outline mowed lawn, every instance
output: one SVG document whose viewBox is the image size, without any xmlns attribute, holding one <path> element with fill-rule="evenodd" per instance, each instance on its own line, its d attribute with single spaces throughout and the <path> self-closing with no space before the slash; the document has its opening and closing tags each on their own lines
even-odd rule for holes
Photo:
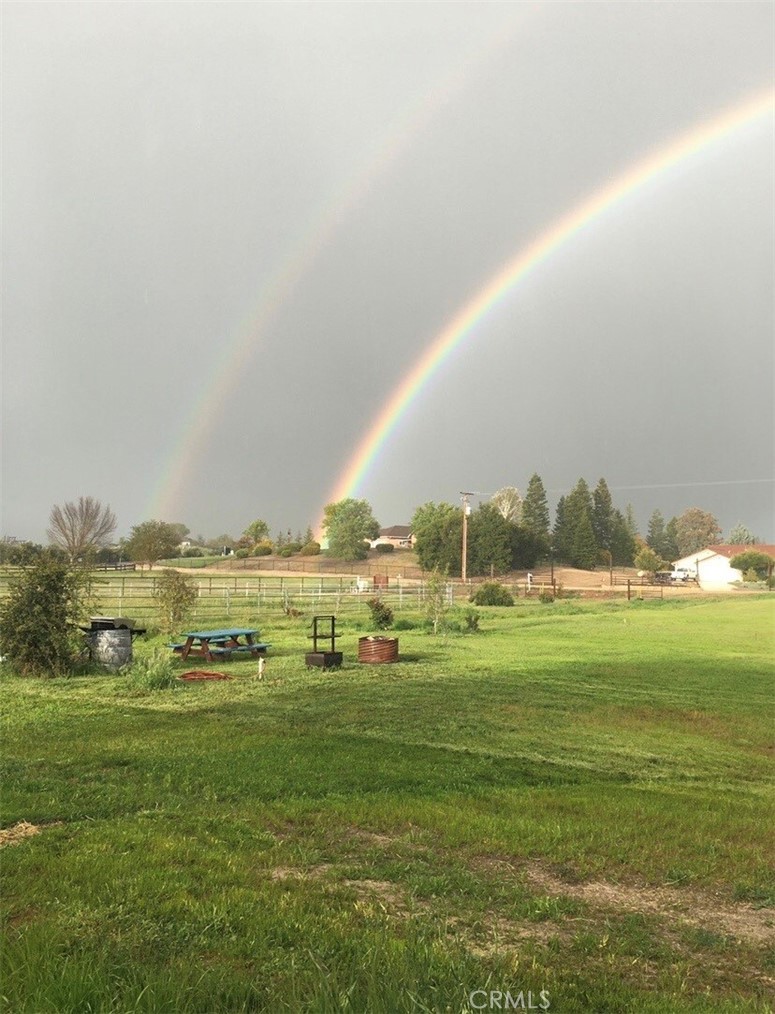
<svg viewBox="0 0 775 1014">
<path fill-rule="evenodd" d="M 181 685 L 172 690 L 142 691 L 125 676 L 46 680 L 0 679 L 3 704 L 2 876 L 5 935 L 0 992 L 8 1012 L 43 1012 L 450 1011 L 505 1008 L 507 992 L 515 1008 L 578 1011 L 769 1011 L 775 981 L 772 830 L 774 596 L 646 603 L 521 602 L 513 609 L 481 609 L 480 632 L 437 637 L 419 628 L 400 631 L 400 663 L 368 667 L 357 664 L 357 621 L 341 621 L 345 668 L 331 673 L 306 670 L 308 618 L 260 617 L 261 634 L 273 644 L 264 681 L 254 679 L 255 661 L 229 663 L 233 681 Z"/>
</svg>

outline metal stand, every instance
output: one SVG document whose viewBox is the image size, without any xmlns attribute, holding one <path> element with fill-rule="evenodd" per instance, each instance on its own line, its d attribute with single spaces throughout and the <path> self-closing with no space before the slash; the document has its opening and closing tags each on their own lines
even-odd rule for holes
<svg viewBox="0 0 775 1014">
<path fill-rule="evenodd" d="M 338 668 L 343 662 L 343 653 L 335 650 L 336 633 L 335 628 L 335 615 L 315 615 L 313 619 L 313 631 L 311 637 L 313 641 L 313 650 L 305 654 L 306 666 L 327 669 Z M 321 650 L 318 642 L 328 642 L 329 650 Z"/>
</svg>

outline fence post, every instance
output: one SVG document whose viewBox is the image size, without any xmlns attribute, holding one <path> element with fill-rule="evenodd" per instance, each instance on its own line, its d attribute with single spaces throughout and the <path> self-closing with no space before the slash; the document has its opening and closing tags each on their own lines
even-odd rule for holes
<svg viewBox="0 0 775 1014">
<path fill-rule="evenodd" d="M 630 601 L 631 599 L 631 582 L 629 578 L 627 580 L 627 600 Z"/>
</svg>

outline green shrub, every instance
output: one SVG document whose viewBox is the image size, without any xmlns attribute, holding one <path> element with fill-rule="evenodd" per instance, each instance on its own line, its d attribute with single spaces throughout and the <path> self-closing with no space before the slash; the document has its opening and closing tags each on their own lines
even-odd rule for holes
<svg viewBox="0 0 775 1014">
<path fill-rule="evenodd" d="M 514 601 L 513 597 L 504 586 L 496 582 L 486 582 L 474 593 L 470 596 L 470 601 L 479 606 L 514 606 Z"/>
<path fill-rule="evenodd" d="M 374 548 L 377 553 L 384 554 L 395 552 L 394 551 L 395 548 L 393 544 L 387 543 L 378 543 Z"/>
<path fill-rule="evenodd" d="M 303 546 L 300 551 L 300 555 L 305 556 L 314 556 L 319 555 L 321 551 L 321 547 L 319 543 L 315 541 L 311 541 Z"/>
<path fill-rule="evenodd" d="M 249 557 L 250 553 L 249 549 L 242 547 L 235 550 L 233 555 L 238 559 L 244 559 Z"/>
<path fill-rule="evenodd" d="M 182 552 L 181 557 L 184 558 L 196 558 L 203 557 L 205 554 L 201 548 L 197 547 L 189 547 Z"/>
<path fill-rule="evenodd" d="M 366 603 L 370 611 L 373 624 L 376 629 L 387 629 L 393 625 L 393 610 L 388 606 L 378 597 L 368 599 Z"/>
<path fill-rule="evenodd" d="M 472 633 L 478 632 L 480 616 L 479 612 L 475 609 L 469 607 L 465 612 L 463 616 L 465 627 L 465 632 Z"/>
<path fill-rule="evenodd" d="M 253 547 L 252 554 L 254 557 L 267 556 L 272 554 L 273 550 L 273 546 L 271 542 L 263 541 L 258 543 Z"/>
<path fill-rule="evenodd" d="M 294 549 L 289 545 L 288 545 L 279 550 L 278 555 L 283 558 L 288 558 L 294 555 Z"/>
<path fill-rule="evenodd" d="M 552 593 L 547 591 L 542 591 L 539 595 L 539 601 L 544 604 L 550 604 L 554 602 L 554 597 Z"/>
<path fill-rule="evenodd" d="M 773 559 L 768 555 L 756 549 L 748 549 L 733 557 L 730 561 L 730 566 L 741 571 L 745 575 L 748 571 L 753 570 L 757 575 L 756 580 L 766 580 L 773 567 Z M 743 580 L 748 582 L 748 577 L 744 575 Z"/>
<path fill-rule="evenodd" d="M 9 595 L 0 608 L 0 654 L 6 656 L 15 670 L 24 675 L 67 675 L 75 669 L 83 650 L 84 644 L 77 625 L 86 616 L 90 588 L 88 573 L 71 565 L 58 554 L 45 550 L 9 581 Z"/>
</svg>

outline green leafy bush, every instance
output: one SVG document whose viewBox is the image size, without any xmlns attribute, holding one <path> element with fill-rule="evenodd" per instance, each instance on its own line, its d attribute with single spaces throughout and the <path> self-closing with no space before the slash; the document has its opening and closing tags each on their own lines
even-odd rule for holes
<svg viewBox="0 0 775 1014">
<path fill-rule="evenodd" d="M 542 591 L 539 595 L 539 601 L 543 604 L 550 604 L 554 602 L 554 597 L 552 593 L 547 591 Z"/>
<path fill-rule="evenodd" d="M 366 603 L 370 611 L 373 624 L 376 629 L 389 629 L 393 624 L 393 610 L 388 606 L 378 597 L 368 599 Z"/>
<path fill-rule="evenodd" d="M 258 543 L 253 547 L 252 554 L 254 557 L 267 556 L 272 554 L 273 550 L 273 546 L 271 542 L 263 541 Z"/>
<path fill-rule="evenodd" d="M 300 551 L 300 555 L 305 556 L 314 556 L 319 555 L 321 551 L 321 547 L 319 543 L 315 541 L 312 541 L 305 544 Z"/>
<path fill-rule="evenodd" d="M 478 632 L 479 628 L 480 615 L 477 610 L 469 607 L 463 615 L 463 618 L 465 626 L 465 632 L 472 633 Z"/>
<path fill-rule="evenodd" d="M 374 547 L 376 552 L 382 554 L 386 554 L 394 552 L 395 548 L 393 544 L 389 543 L 379 543 Z"/>
<path fill-rule="evenodd" d="M 486 582 L 474 593 L 470 596 L 470 601 L 479 606 L 514 606 L 514 598 L 505 587 L 496 582 Z"/>
<path fill-rule="evenodd" d="M 750 579 L 745 575 L 750 571 L 754 571 L 757 576 L 754 580 L 765 580 L 773 567 L 773 559 L 768 555 L 758 550 L 749 549 L 733 557 L 730 561 L 730 566 L 741 571 L 744 575 L 743 580 L 747 582 Z"/>
<path fill-rule="evenodd" d="M 250 553 L 249 549 L 244 547 L 239 547 L 234 553 L 235 558 L 241 559 L 245 559 L 249 557 Z"/>
<path fill-rule="evenodd" d="M 289 544 L 280 549 L 278 555 L 284 558 L 288 558 L 294 555 L 294 550 Z"/>
<path fill-rule="evenodd" d="M 6 656 L 15 670 L 24 675 L 68 675 L 76 667 L 84 646 L 77 624 L 86 617 L 90 587 L 88 573 L 69 564 L 60 554 L 44 550 L 10 580 L 8 596 L 0 608 L 0 654 Z"/>
</svg>

